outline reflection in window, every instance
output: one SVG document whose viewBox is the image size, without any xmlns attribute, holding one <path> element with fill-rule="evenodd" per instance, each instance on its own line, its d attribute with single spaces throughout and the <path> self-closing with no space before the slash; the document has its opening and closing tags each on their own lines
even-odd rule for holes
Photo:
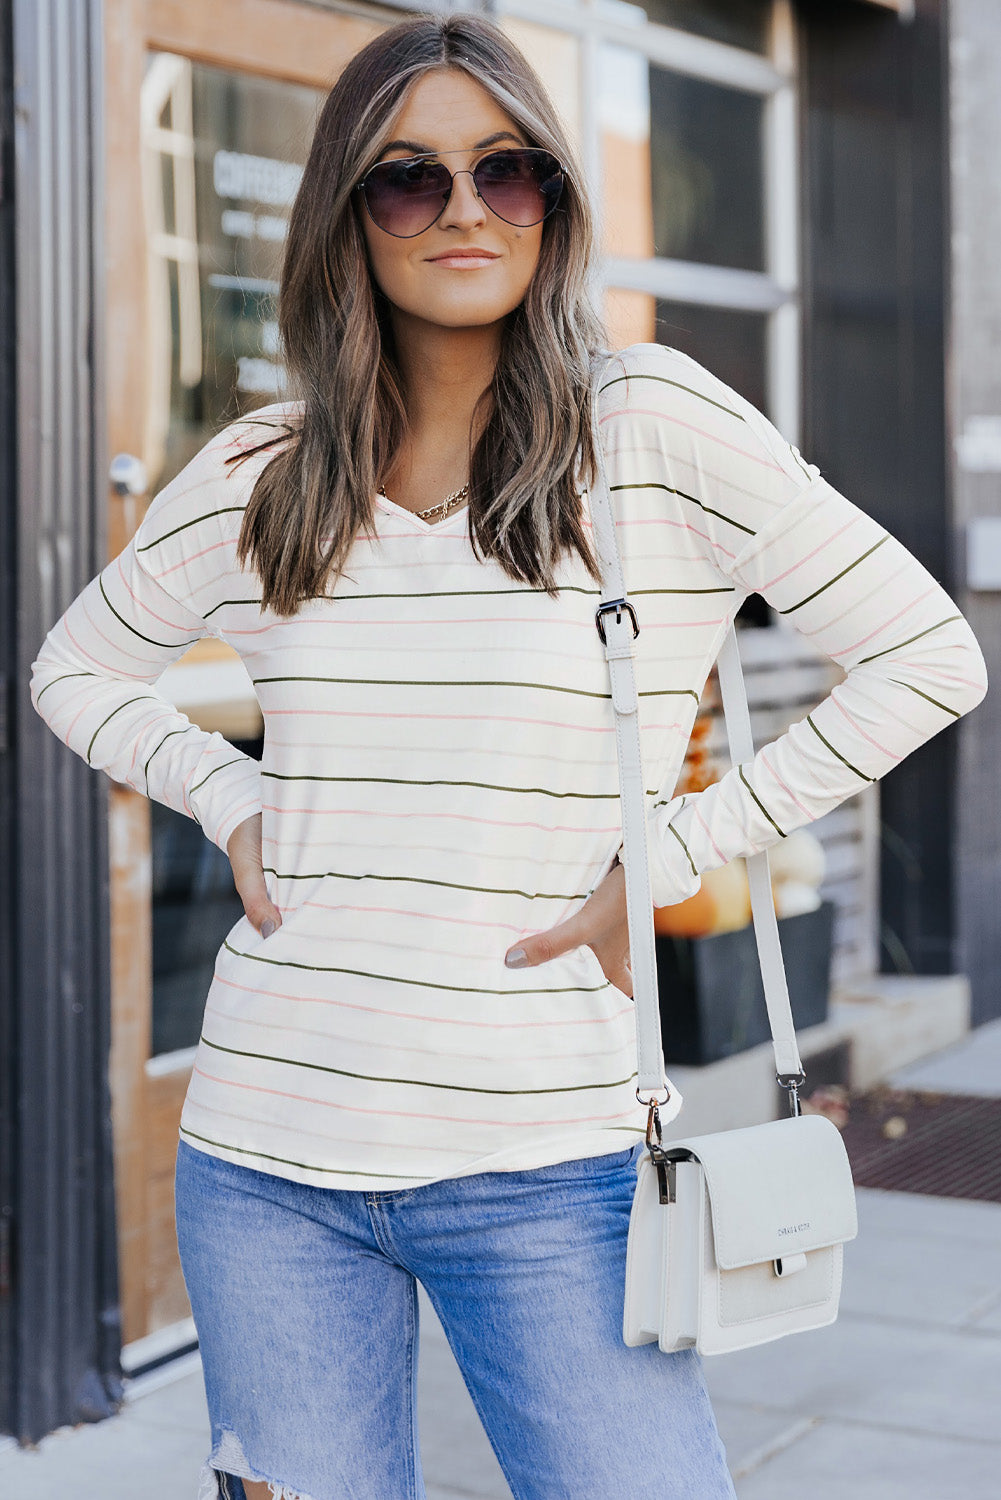
<svg viewBox="0 0 1001 1500">
<path fill-rule="evenodd" d="M 142 345 L 147 355 L 147 405 L 143 452 L 155 494 L 228 422 L 282 396 L 284 383 L 275 320 L 275 297 L 289 210 L 297 190 L 323 93 L 319 90 L 206 65 L 159 51 L 149 55 L 141 92 L 143 186 L 148 258 L 149 303 Z M 158 804 L 152 804 L 153 1055 L 174 1052 L 195 1045 L 218 948 L 242 912 L 227 858 L 193 821 Z M 254 756 L 261 753 L 259 708 L 248 680 L 225 646 L 202 640 L 191 651 L 189 666 L 198 679 L 191 706 L 177 698 L 190 718 L 205 729 L 217 729 Z"/>
<path fill-rule="evenodd" d="M 642 7 L 650 21 L 738 47 L 762 53 L 767 51 L 769 39 L 771 0 L 642 0 Z"/>
<path fill-rule="evenodd" d="M 764 270 L 763 102 L 758 96 L 652 66 L 649 70 L 653 231 L 657 256 L 750 270 Z"/>
<path fill-rule="evenodd" d="M 689 355 L 763 412 L 767 406 L 766 345 L 766 314 L 668 301 L 657 301 L 655 342 L 676 348 Z"/>
<path fill-rule="evenodd" d="M 282 397 L 284 373 L 278 360 L 274 300 L 288 213 L 300 179 L 322 94 L 311 88 L 209 66 L 169 53 L 150 53 L 142 87 L 142 133 L 145 217 L 149 250 L 149 312 L 145 343 L 149 362 L 145 456 L 155 492 L 174 476 L 225 422 Z"/>
</svg>

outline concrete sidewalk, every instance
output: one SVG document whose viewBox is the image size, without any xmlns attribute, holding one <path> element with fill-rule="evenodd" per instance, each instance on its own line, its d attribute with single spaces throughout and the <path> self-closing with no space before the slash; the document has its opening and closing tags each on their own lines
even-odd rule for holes
<svg viewBox="0 0 1001 1500">
<path fill-rule="evenodd" d="M 847 1249 L 840 1318 L 832 1327 L 737 1354 L 707 1359 L 705 1367 L 740 1500 L 919 1500 L 988 1499 L 1001 1493 L 1001 1205 L 859 1189 L 860 1235 Z M 195 1500 L 197 1471 L 208 1449 L 207 1420 L 196 1354 L 186 1365 L 133 1384 L 124 1412 L 96 1426 L 61 1430 L 30 1452 L 11 1445 L 0 1451 L 0 1497 L 11 1500 Z M 511 1500 L 507 1488 L 429 1302 L 423 1294 L 419 1394 L 424 1466 L 429 1500 Z M 1001 1093 L 1001 1022 L 893 1078 L 902 1085 L 981 1093 Z"/>
</svg>

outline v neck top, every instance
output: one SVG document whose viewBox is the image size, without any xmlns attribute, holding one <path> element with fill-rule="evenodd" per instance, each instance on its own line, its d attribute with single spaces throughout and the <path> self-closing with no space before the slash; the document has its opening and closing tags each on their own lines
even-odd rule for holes
<svg viewBox="0 0 1001 1500">
<path fill-rule="evenodd" d="M 261 812 L 266 883 L 284 921 L 267 940 L 241 917 L 219 951 L 179 1130 L 196 1149 L 317 1186 L 389 1190 L 487 1170 L 523 1169 L 618 1150 L 643 1136 L 646 1111 L 636 1098 L 635 1009 L 586 944 L 537 967 L 506 969 L 505 951 L 576 913 L 613 864 L 622 839 L 614 723 L 607 669 L 594 618 L 601 590 L 575 555 L 560 562 L 557 597 L 521 584 L 472 549 L 466 506 L 433 524 L 377 496 L 370 526 L 357 534 L 338 583 L 286 619 L 261 608 L 258 580 L 235 561 L 241 514 L 269 451 L 227 466 L 296 409 L 278 402 L 226 427 L 155 497 L 133 540 L 78 597 L 48 635 L 32 671 L 32 702 L 55 733 L 97 769 L 196 820 L 222 849 L 240 821 Z M 987 688 L 984 655 L 959 608 L 918 560 L 800 456 L 755 408 L 691 358 L 656 343 L 625 348 L 604 372 L 599 416 L 626 588 L 641 621 L 635 648 L 654 904 L 668 905 L 695 893 L 704 871 L 771 845 L 875 780 L 981 700 Z M 701 793 L 674 794 L 699 700 L 728 625 L 750 592 L 757 592 L 847 674 L 812 712 Z M 154 687 L 163 669 L 205 633 L 229 642 L 245 662 L 261 704 L 266 734 L 261 765 L 189 722 Z"/>
</svg>

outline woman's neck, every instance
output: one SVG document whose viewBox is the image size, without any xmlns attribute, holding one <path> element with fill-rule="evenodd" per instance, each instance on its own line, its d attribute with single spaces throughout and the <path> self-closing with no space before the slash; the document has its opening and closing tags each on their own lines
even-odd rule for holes
<svg viewBox="0 0 1001 1500">
<path fill-rule="evenodd" d="M 502 330 L 499 323 L 482 327 L 449 328 L 425 322 L 394 310 L 394 333 L 397 359 L 403 383 L 411 440 L 419 448 L 435 442 L 450 447 L 480 435 L 471 431 L 477 401 L 491 383 L 499 354 Z M 486 415 L 481 408 L 479 424 Z"/>
</svg>

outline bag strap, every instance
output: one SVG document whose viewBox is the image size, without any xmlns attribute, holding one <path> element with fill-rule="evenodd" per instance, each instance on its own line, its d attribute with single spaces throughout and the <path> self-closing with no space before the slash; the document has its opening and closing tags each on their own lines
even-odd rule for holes
<svg viewBox="0 0 1001 1500">
<path fill-rule="evenodd" d="M 601 601 L 594 617 L 608 663 L 616 730 L 630 955 L 637 1028 L 637 1098 L 652 1104 L 661 1089 L 670 1097 L 663 1062 L 647 834 L 646 798 L 641 759 L 638 703 L 632 644 L 640 629 L 634 607 L 627 597 L 618 548 L 598 418 L 598 392 L 611 358 L 604 362 L 593 382 L 592 417 L 598 473 L 589 499 L 595 546 L 602 580 Z M 791 1113 L 799 1114 L 798 1087 L 805 1077 L 798 1051 L 773 900 L 766 849 L 746 858 L 754 928 L 779 1083 L 788 1090 Z M 732 765 L 753 759 L 754 747 L 736 633 L 731 623 L 718 656 L 717 667 Z"/>
</svg>

